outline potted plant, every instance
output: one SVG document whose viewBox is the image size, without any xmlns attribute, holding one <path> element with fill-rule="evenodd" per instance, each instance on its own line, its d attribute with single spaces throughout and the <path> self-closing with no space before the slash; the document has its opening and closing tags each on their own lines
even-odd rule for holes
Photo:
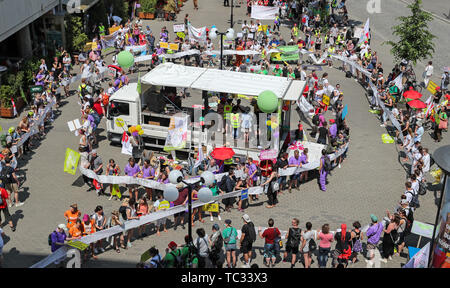
<svg viewBox="0 0 450 288">
<path fill-rule="evenodd" d="M 14 117 L 14 110 L 12 106 L 12 102 L 11 100 L 12 98 L 15 104 L 17 112 L 23 107 L 26 101 L 22 95 L 21 90 L 23 88 L 25 72 L 20 71 L 15 74 L 11 74 L 6 77 L 6 85 L 2 85 L 0 92 L 1 106 L 0 104 L 1 113 L 1 117 L 5 117 L 12 118 Z"/>
<path fill-rule="evenodd" d="M 9 118 L 13 118 L 14 116 L 14 111 L 12 107 L 12 104 L 11 99 L 14 95 L 13 87 L 9 85 L 1 85 L 0 90 L 0 103 L 1 101 L 0 108 L 0 116 L 2 117 Z"/>
<path fill-rule="evenodd" d="M 141 8 L 140 8 L 143 14 L 138 14 L 141 19 L 141 15 L 142 15 L 144 19 L 154 19 L 154 16 L 156 9 L 157 0 L 141 0 Z"/>
</svg>

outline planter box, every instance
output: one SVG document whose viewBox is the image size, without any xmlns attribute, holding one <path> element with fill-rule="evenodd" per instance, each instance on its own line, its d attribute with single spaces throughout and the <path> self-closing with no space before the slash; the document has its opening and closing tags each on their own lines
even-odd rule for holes
<svg viewBox="0 0 450 288">
<path fill-rule="evenodd" d="M 11 108 L 8 108 L 0 107 L 0 117 L 7 118 L 14 118 L 14 110 L 11 106 Z M 25 103 L 23 99 L 21 97 L 17 99 L 16 99 L 15 103 L 17 112 L 19 116 L 22 107 L 23 107 Z"/>
<path fill-rule="evenodd" d="M 144 19 L 154 19 L 155 17 L 154 13 L 140 12 L 138 14 L 139 18 Z"/>
</svg>

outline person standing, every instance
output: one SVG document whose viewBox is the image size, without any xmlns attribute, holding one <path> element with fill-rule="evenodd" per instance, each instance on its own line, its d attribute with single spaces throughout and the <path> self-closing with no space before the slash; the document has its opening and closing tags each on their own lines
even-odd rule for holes
<svg viewBox="0 0 450 288">
<path fill-rule="evenodd" d="M 250 268 L 250 263 L 252 259 L 252 247 L 253 243 L 256 239 L 256 233 L 254 225 L 250 218 L 246 213 L 242 217 L 244 224 L 242 228 L 241 229 L 242 232 L 240 240 L 240 251 L 243 253 L 244 257 L 244 264 L 241 268 Z"/>
<path fill-rule="evenodd" d="M 385 262 L 386 264 L 387 260 L 392 260 L 392 255 L 394 255 L 395 242 L 396 242 L 398 235 L 398 234 L 397 230 L 400 225 L 400 219 L 397 215 L 393 215 L 390 222 L 385 229 L 383 229 L 384 235 L 383 233 L 382 250 L 382 255 L 383 259 L 381 261 Z"/>
<path fill-rule="evenodd" d="M 276 252 L 275 243 L 276 239 L 280 237 L 281 233 L 280 233 L 279 229 L 274 227 L 274 221 L 271 217 L 268 221 L 269 228 L 265 229 L 263 233 L 261 227 L 258 228 L 259 236 L 260 234 L 261 239 L 265 239 L 264 252 L 264 256 L 265 260 L 264 264 L 269 268 L 274 266 L 275 265 L 276 257 Z"/>
<path fill-rule="evenodd" d="M 318 235 L 318 239 L 320 240 L 319 245 L 319 249 L 318 262 L 319 268 L 326 268 L 326 265 L 328 260 L 328 256 L 330 252 L 331 248 L 331 242 L 333 242 L 333 236 L 331 232 L 330 234 L 329 228 L 329 224 L 324 224 L 321 229 L 317 231 Z"/>
<path fill-rule="evenodd" d="M 357 257 L 359 253 L 363 251 L 362 245 L 363 235 L 361 229 L 361 224 L 357 221 L 356 221 L 352 224 L 353 228 L 351 232 L 352 243 L 352 254 L 351 259 L 352 257 L 352 262 L 355 263 L 358 261 Z"/>
<path fill-rule="evenodd" d="M 94 228 L 96 232 L 98 232 L 104 230 L 106 226 L 106 217 L 104 216 L 103 207 L 99 205 L 95 209 L 94 213 L 91 218 L 94 222 Z M 94 249 L 94 253 L 98 254 L 97 247 L 100 252 L 104 253 L 105 251 L 102 246 L 102 240 L 100 240 L 96 243 L 97 248 Z"/>
<path fill-rule="evenodd" d="M 367 255 L 369 259 L 370 260 L 366 260 L 367 266 L 367 268 L 371 268 L 374 264 L 373 261 L 377 247 L 377 245 L 381 237 L 381 233 L 383 232 L 383 226 L 382 222 L 378 223 L 378 217 L 373 214 L 370 215 L 371 220 L 371 224 L 366 233 L 367 239 Z"/>
<path fill-rule="evenodd" d="M 297 168 L 295 172 L 294 170 L 294 175 L 292 175 L 290 180 L 289 187 L 289 193 L 291 193 L 291 190 L 294 183 L 294 188 L 298 188 L 299 184 L 300 176 L 301 172 L 297 172 L 297 169 L 303 166 L 302 165 L 301 159 L 299 156 L 299 151 L 297 150 L 294 151 L 294 156 L 289 159 L 289 167 L 293 167 Z"/>
<path fill-rule="evenodd" d="M 299 223 L 299 219 L 295 218 L 293 219 L 292 220 L 292 227 L 290 227 L 287 233 L 286 238 L 287 239 L 286 244 L 286 250 L 284 254 L 284 258 L 283 261 L 287 261 L 288 254 L 292 254 L 291 258 L 291 268 L 294 268 L 299 250 L 299 247 L 300 243 L 303 243 L 303 237 L 301 233 L 301 228 L 298 227 Z"/>
<path fill-rule="evenodd" d="M 1 227 L 0 230 L 0 268 L 2 268 L 3 256 L 3 251 L 2 251 L 4 246 L 4 242 L 3 237 L 5 236 L 5 232 L 4 232 Z"/>
<path fill-rule="evenodd" d="M 344 265 L 344 269 L 348 265 L 348 261 L 351 255 L 351 232 L 347 231 L 347 226 L 344 222 L 342 225 L 341 223 L 341 231 L 336 233 L 335 235 L 336 245 L 334 253 L 333 262 L 333 266 L 336 267 L 339 265 Z"/>
<path fill-rule="evenodd" d="M 232 222 L 230 219 L 226 219 L 225 222 L 225 228 L 222 233 L 223 240 L 225 245 L 226 255 L 227 267 L 229 268 L 236 267 L 236 242 L 238 238 L 238 234 L 236 228 L 232 227 Z M 231 257 L 232 259 L 232 264 L 231 261 Z"/>
<path fill-rule="evenodd" d="M 5 162 L 5 164 L 1 171 L 0 178 L 1 178 L 6 190 L 8 191 L 10 196 L 10 200 L 9 207 L 12 207 L 13 202 L 13 198 L 14 196 L 15 203 L 15 207 L 19 207 L 25 204 L 23 202 L 19 202 L 19 191 L 18 191 L 20 184 L 20 182 L 15 173 L 15 172 L 14 168 L 10 165 L 12 164 L 11 158 L 5 157 L 4 164 Z"/>
<path fill-rule="evenodd" d="M 424 86 L 425 88 L 428 87 L 429 82 L 431 77 L 432 77 L 434 68 L 433 69 L 432 62 L 433 61 L 429 61 L 427 66 L 426 66 L 425 70 L 423 74 L 423 80 L 425 85 Z"/>
<path fill-rule="evenodd" d="M 214 224 L 212 227 L 212 234 L 210 237 L 209 241 L 211 249 L 209 256 L 212 266 L 212 268 L 221 268 L 222 264 L 219 260 L 223 245 L 223 238 L 218 224 Z"/>
<path fill-rule="evenodd" d="M 130 157 L 124 171 L 125 174 L 130 177 L 137 177 L 137 176 L 141 171 L 139 167 L 140 166 L 136 164 L 134 157 Z M 136 184 L 128 184 L 128 185 L 130 196 L 136 200 L 138 199 L 138 185 Z"/>
<path fill-rule="evenodd" d="M 102 160 L 97 154 L 97 152 L 95 148 L 94 150 L 92 150 L 88 158 L 89 164 L 89 169 L 94 170 L 92 171 L 98 175 L 101 175 L 103 172 L 103 165 Z M 101 183 L 99 183 L 94 179 L 93 183 L 96 190 L 97 196 L 100 196 L 103 192 L 103 188 Z"/>
<path fill-rule="evenodd" d="M 210 250 L 209 247 L 208 236 L 203 228 L 197 228 L 196 232 L 198 236 L 196 240 L 195 241 L 195 247 L 197 248 L 198 254 L 198 258 L 199 262 L 198 264 L 198 268 L 208 268 L 209 266 L 208 262 Z"/>
<path fill-rule="evenodd" d="M 5 217 L 5 220 L 8 221 L 10 227 L 13 233 L 16 229 L 13 224 L 11 215 L 10 215 L 7 202 L 9 197 L 8 193 L 5 188 L 0 187 L 0 226 L 2 223 L 1 214 L 2 212 Z M 1 162 L 0 164 L 1 166 Z"/>
<path fill-rule="evenodd" d="M 267 192 L 268 202 L 268 206 L 267 204 L 266 208 L 273 208 L 278 203 L 277 196 L 277 191 L 274 186 L 276 185 L 277 181 L 277 175 L 278 165 L 276 164 L 273 169 L 271 173 L 267 178 L 265 182 L 260 184 L 260 186 L 264 188 L 267 184 L 268 185 Z"/>
</svg>

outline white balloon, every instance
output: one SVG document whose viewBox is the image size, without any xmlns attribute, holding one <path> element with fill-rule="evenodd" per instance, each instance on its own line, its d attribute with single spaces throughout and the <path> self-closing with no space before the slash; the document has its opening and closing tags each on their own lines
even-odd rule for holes
<svg viewBox="0 0 450 288">
<path fill-rule="evenodd" d="M 227 30 L 226 37 L 228 40 L 233 40 L 234 38 L 234 30 L 231 28 L 230 28 Z"/>
<path fill-rule="evenodd" d="M 208 188 L 204 187 L 200 189 L 198 193 L 198 198 L 201 202 L 206 203 L 207 203 L 212 200 L 212 191 Z"/>
<path fill-rule="evenodd" d="M 178 170 L 172 170 L 169 174 L 169 179 L 170 183 L 174 184 L 178 184 L 183 179 L 183 177 L 182 173 Z M 181 180 L 180 179 L 181 176 Z"/>
<path fill-rule="evenodd" d="M 212 28 L 209 33 L 209 38 L 214 39 L 218 38 L 217 37 L 217 30 L 216 28 Z"/>
<path fill-rule="evenodd" d="M 178 190 L 175 186 L 167 184 L 166 185 L 166 186 L 163 193 L 164 199 L 170 202 L 172 202 L 176 200 L 178 198 L 179 194 Z"/>
<path fill-rule="evenodd" d="M 209 171 L 206 171 L 201 174 L 201 179 L 203 179 L 203 181 L 204 185 L 209 187 L 209 186 L 213 184 L 215 180 L 215 177 L 213 173 Z"/>
</svg>

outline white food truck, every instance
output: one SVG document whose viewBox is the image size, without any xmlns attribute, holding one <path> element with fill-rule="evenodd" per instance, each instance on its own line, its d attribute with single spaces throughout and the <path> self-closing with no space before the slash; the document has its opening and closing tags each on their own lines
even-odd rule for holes
<svg viewBox="0 0 450 288">
<path fill-rule="evenodd" d="M 141 78 L 141 96 L 137 91 L 137 83 L 131 83 L 123 87 L 111 96 L 107 116 L 107 137 L 111 142 L 120 143 L 124 130 L 131 126 L 140 125 L 144 131 L 143 138 L 146 148 L 163 148 L 168 134 L 170 119 L 174 114 L 181 112 L 191 116 L 191 121 L 194 120 L 194 108 L 183 105 L 185 101 L 179 97 L 175 97 L 177 89 L 186 89 L 199 92 L 194 94 L 193 98 L 188 100 L 199 100 L 194 104 L 208 105 L 208 92 L 214 92 L 245 95 L 251 97 L 257 96 L 265 90 L 273 91 L 278 97 L 280 106 L 287 105 L 289 111 L 283 111 L 281 121 L 286 133 L 281 133 L 281 144 L 287 134 L 286 130 L 290 128 L 291 111 L 297 106 L 292 106 L 301 96 L 306 86 L 306 82 L 280 77 L 187 66 L 170 63 L 165 63 L 158 66 Z M 206 138 L 202 132 L 196 130 L 188 133 L 186 148 L 182 150 L 189 152 L 195 148 L 201 139 L 203 144 L 210 146 L 214 143 L 205 143 Z M 259 150 L 242 147 L 233 147 L 236 154 L 253 155 Z M 126 123 L 123 128 L 117 125 L 117 119 L 121 119 Z M 219 143 L 216 147 L 222 147 Z"/>
</svg>

